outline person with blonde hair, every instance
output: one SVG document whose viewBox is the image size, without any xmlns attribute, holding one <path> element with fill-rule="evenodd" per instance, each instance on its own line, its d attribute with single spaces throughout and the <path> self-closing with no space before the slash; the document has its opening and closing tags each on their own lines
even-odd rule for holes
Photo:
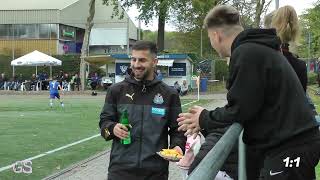
<svg viewBox="0 0 320 180">
<path fill-rule="evenodd" d="M 307 99 L 314 114 L 317 115 L 317 112 L 313 103 L 311 99 L 308 95 L 306 89 L 307 91 L 307 80 L 308 82 L 306 63 L 302 60 L 298 59 L 298 56 L 297 56 L 290 51 L 292 51 L 289 46 L 295 47 L 300 33 L 297 13 L 293 7 L 289 6 L 285 6 L 280 8 L 276 11 L 266 16 L 265 21 L 265 27 L 275 28 L 282 42 L 281 50 L 295 71 L 300 81 L 303 88 L 306 93 Z M 272 21 L 269 22 L 268 18 Z"/>
<path fill-rule="evenodd" d="M 291 6 L 285 6 L 280 8 L 275 12 L 273 13 L 272 20 L 270 26 L 276 29 L 277 33 L 280 38 L 282 42 L 281 49 L 284 55 L 295 71 L 297 75 L 306 94 L 307 99 L 314 114 L 317 115 L 317 112 L 313 103 L 307 92 L 307 80 L 308 82 L 306 63 L 302 60 L 299 59 L 297 55 L 293 54 L 289 48 L 289 46 L 295 47 L 300 33 L 297 13 L 296 13 L 295 9 Z"/>
<path fill-rule="evenodd" d="M 264 19 L 264 27 L 267 28 L 275 28 L 277 32 L 277 34 L 283 43 L 297 43 L 298 38 L 300 34 L 299 22 L 297 14 L 295 10 L 292 6 L 287 5 L 280 8 L 266 15 Z"/>
<path fill-rule="evenodd" d="M 283 44 L 284 43 L 289 43 L 291 42 L 295 43 L 298 39 L 299 35 L 299 27 L 298 18 L 297 14 L 295 10 L 292 6 L 287 5 L 280 8 L 275 12 L 272 18 L 271 25 L 271 27 L 275 28 L 277 32 L 277 34 L 280 38 Z"/>
<path fill-rule="evenodd" d="M 277 35 L 281 40 L 282 44 L 281 45 L 281 51 L 295 71 L 298 77 L 305 92 L 307 88 L 307 70 L 305 62 L 301 60 L 294 54 L 293 54 L 289 48 L 291 46 L 296 46 L 297 41 L 299 36 L 299 30 L 298 17 L 296 12 L 293 7 L 289 6 L 284 6 L 275 11 L 272 12 L 266 15 L 264 22 L 265 28 L 272 28 L 276 29 Z"/>
</svg>

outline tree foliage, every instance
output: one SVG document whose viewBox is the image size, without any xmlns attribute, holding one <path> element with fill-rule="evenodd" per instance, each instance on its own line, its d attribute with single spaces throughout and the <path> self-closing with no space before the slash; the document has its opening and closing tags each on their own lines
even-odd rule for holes
<svg viewBox="0 0 320 180">
<path fill-rule="evenodd" d="M 199 55 L 203 54 L 204 57 L 211 57 L 215 56 L 211 47 L 206 31 L 202 29 L 203 21 L 207 13 L 215 6 L 219 4 L 227 4 L 232 5 L 240 11 L 242 24 L 245 28 L 254 27 L 259 27 L 261 19 L 261 15 L 265 12 L 270 4 L 271 0 L 174 0 L 176 1 L 168 0 L 103 0 L 106 5 L 113 5 L 114 7 L 113 15 L 120 15 L 122 18 L 124 12 L 119 12 L 119 6 L 126 8 L 132 7 L 134 5 L 136 6 L 140 14 L 138 18 L 142 20 L 147 24 L 155 17 L 159 18 L 158 26 L 157 41 L 160 52 L 162 50 L 168 51 L 170 47 L 170 52 L 178 50 L 186 51 L 196 53 Z M 175 25 L 179 33 L 180 34 L 172 34 L 173 38 L 164 38 L 164 22 L 168 22 L 169 20 Z M 166 39 L 170 40 L 173 39 L 178 40 L 174 42 L 168 42 L 164 40 Z M 201 32 L 202 34 L 202 54 L 200 49 L 201 39 Z M 148 36 L 148 32 L 145 32 L 144 36 Z M 168 36 L 170 33 L 166 33 Z"/>
<path fill-rule="evenodd" d="M 307 10 L 306 13 L 300 16 L 301 31 L 300 46 L 298 49 L 298 52 L 301 57 L 316 58 L 320 57 L 320 5 L 320 1 L 318 1 L 313 8 Z M 310 39 L 310 45 L 309 42 L 309 37 Z"/>
<path fill-rule="evenodd" d="M 183 44 L 188 51 L 201 55 L 205 58 L 212 58 L 218 55 L 213 51 L 206 31 L 202 29 L 204 19 L 207 13 L 215 6 L 221 4 L 226 4 L 234 6 L 239 12 L 241 16 L 240 17 L 241 24 L 246 28 L 259 27 L 260 25 L 261 17 L 267 10 L 270 4 L 271 0 L 181 0 L 176 4 L 181 8 L 176 8 L 172 21 L 173 24 L 175 24 L 179 32 L 182 34 L 179 38 L 179 42 Z M 201 29 L 202 31 L 202 54 L 201 52 Z"/>
<path fill-rule="evenodd" d="M 143 20 L 146 25 L 154 18 L 152 17 L 158 17 L 158 36 L 157 41 L 159 50 L 162 51 L 164 48 L 164 38 L 165 24 L 168 19 L 169 15 L 168 17 L 169 12 L 173 10 L 173 7 L 177 7 L 175 4 L 179 1 L 165 0 L 103 0 L 104 5 L 110 5 L 114 6 L 112 16 L 120 16 L 120 18 L 124 18 L 124 11 L 119 12 L 119 6 L 120 6 L 126 9 L 135 5 L 139 11 L 140 15 L 139 15 L 138 19 Z"/>
</svg>

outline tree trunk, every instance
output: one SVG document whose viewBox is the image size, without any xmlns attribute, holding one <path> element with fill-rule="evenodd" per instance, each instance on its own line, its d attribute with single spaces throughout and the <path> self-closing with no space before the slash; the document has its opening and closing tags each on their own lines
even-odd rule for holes
<svg viewBox="0 0 320 180">
<path fill-rule="evenodd" d="M 163 4 L 161 5 L 160 5 L 158 21 L 158 35 L 157 39 L 158 51 L 160 52 L 164 50 L 164 44 L 165 28 L 165 23 L 167 10 L 167 6 Z M 160 2 L 163 3 L 163 1 Z"/>
<path fill-rule="evenodd" d="M 256 10 L 254 23 L 254 27 L 256 28 L 260 27 L 261 15 L 263 11 L 263 8 L 265 4 L 265 0 L 256 0 Z"/>
<path fill-rule="evenodd" d="M 86 64 L 85 59 L 88 55 L 89 43 L 89 39 L 92 27 L 93 27 L 93 20 L 95 13 L 95 0 L 91 0 L 89 6 L 90 7 L 89 11 L 89 15 L 87 19 L 86 27 L 84 36 L 83 43 L 81 51 L 81 55 L 80 70 L 81 86 L 81 90 L 84 91 L 85 87 L 85 82 L 86 76 L 85 72 Z"/>
</svg>

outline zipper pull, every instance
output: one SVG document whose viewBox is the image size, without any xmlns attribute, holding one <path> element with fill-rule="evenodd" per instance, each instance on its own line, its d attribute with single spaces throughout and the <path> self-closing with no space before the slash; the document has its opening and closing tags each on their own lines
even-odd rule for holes
<svg viewBox="0 0 320 180">
<path fill-rule="evenodd" d="M 146 87 L 144 83 L 143 85 L 142 92 L 145 93 L 146 91 Z"/>
</svg>

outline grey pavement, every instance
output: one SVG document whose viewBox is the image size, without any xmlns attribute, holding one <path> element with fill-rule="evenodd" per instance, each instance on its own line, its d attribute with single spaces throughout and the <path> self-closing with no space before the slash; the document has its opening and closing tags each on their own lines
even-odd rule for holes
<svg viewBox="0 0 320 180">
<path fill-rule="evenodd" d="M 90 158 L 72 166 L 53 175 L 44 179 L 51 180 L 107 180 L 107 170 L 109 162 L 109 155 L 110 157 L 109 151 L 105 151 L 98 154 Z M 208 95 L 207 99 L 214 99 L 211 102 L 203 106 L 204 107 L 209 110 L 226 105 L 226 99 L 225 94 L 217 94 L 215 95 Z M 170 163 L 169 172 L 169 180 L 182 180 L 180 169 L 174 163 Z M 202 99 L 206 97 L 201 97 Z"/>
</svg>

